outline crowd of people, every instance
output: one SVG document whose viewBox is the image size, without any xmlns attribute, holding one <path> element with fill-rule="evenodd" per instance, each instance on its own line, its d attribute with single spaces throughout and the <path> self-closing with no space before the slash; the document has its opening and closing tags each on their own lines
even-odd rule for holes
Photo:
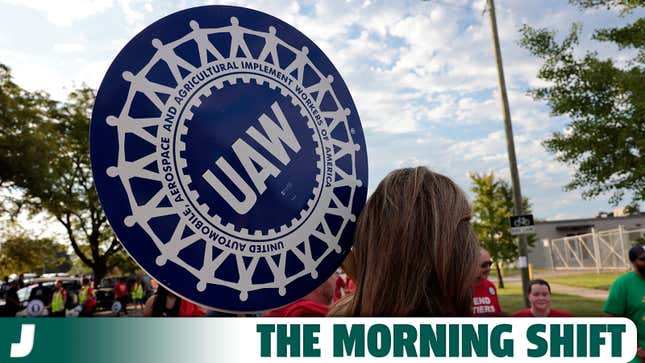
<svg viewBox="0 0 645 363">
<path fill-rule="evenodd" d="M 63 317 L 70 316 L 93 316 L 97 310 L 99 301 L 93 279 L 86 277 L 71 277 L 67 276 L 49 277 L 39 277 L 24 281 L 21 275 L 11 278 L 6 276 L 0 290 L 0 316 L 6 317 L 37 316 Z M 112 288 L 101 290 L 109 290 L 102 295 L 104 301 L 100 301 L 103 307 L 110 308 L 113 302 L 120 302 L 119 309 L 115 315 L 127 314 L 127 307 L 131 302 L 136 310 L 143 311 L 144 295 L 151 295 L 150 286 L 145 287 L 141 279 L 137 278 L 126 283 L 127 278 L 108 278 L 117 280 Z"/>
<path fill-rule="evenodd" d="M 502 311 L 495 286 L 488 279 L 492 263 L 489 253 L 480 246 L 470 221 L 471 209 L 465 194 L 453 181 L 424 167 L 398 169 L 388 174 L 368 199 L 357 221 L 352 248 L 342 267 L 345 276 L 334 274 L 315 290 L 303 298 L 287 306 L 263 314 L 268 317 L 287 316 L 321 316 L 366 317 L 377 316 L 400 317 L 410 316 L 463 317 L 509 316 L 516 317 L 572 317 L 571 313 L 552 308 L 551 287 L 547 281 L 541 279 L 531 280 L 527 294 L 531 306 L 513 313 Z M 603 310 L 607 315 L 627 317 L 636 323 L 638 334 L 638 352 L 634 362 L 645 362 L 645 247 L 637 246 L 628 251 L 634 270 L 617 279 L 612 286 Z M 144 304 L 140 288 L 135 285 L 129 292 L 125 284 L 116 284 L 114 298 L 121 303 L 126 314 L 128 299 L 142 306 L 144 316 L 232 316 L 227 314 L 207 311 L 177 296 L 160 285 Z M 55 317 L 66 298 L 64 291 L 59 292 L 58 285 L 49 307 Z M 92 288 L 85 283 L 86 289 L 82 296 L 84 309 L 91 310 Z M 8 303 L 15 304 L 17 284 L 12 286 L 5 295 Z"/>
</svg>

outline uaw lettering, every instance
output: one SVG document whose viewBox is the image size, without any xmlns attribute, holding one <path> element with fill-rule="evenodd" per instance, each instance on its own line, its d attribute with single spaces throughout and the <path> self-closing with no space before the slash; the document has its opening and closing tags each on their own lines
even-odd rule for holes
<svg viewBox="0 0 645 363">
<path fill-rule="evenodd" d="M 182 11 L 157 21 L 129 42 L 110 67 L 98 93 L 91 124 L 91 150 L 92 166 L 99 196 L 110 221 L 121 242 L 138 264 L 163 285 L 185 298 L 216 309 L 239 312 L 265 310 L 295 301 L 316 287 L 339 266 L 349 250 L 355 220 L 366 199 L 367 159 L 359 116 L 341 76 L 318 47 L 290 25 L 270 16 L 244 7 L 208 6 Z"/>
<path fill-rule="evenodd" d="M 181 104 L 185 97 L 187 97 L 193 89 L 195 89 L 201 83 L 207 80 L 213 76 L 213 75 L 230 70 L 236 70 L 240 68 L 236 62 L 229 61 L 229 62 L 222 63 L 214 65 L 210 65 L 203 70 L 194 75 L 187 80 L 179 90 L 178 94 L 175 97 L 175 103 Z"/>
<path fill-rule="evenodd" d="M 251 188 L 234 168 L 221 156 L 215 163 L 234 183 L 244 196 L 242 200 L 238 200 L 230 190 L 208 169 L 202 176 L 223 198 L 238 214 L 245 214 L 256 204 L 257 198 L 256 192 L 260 195 L 265 192 L 267 188 L 265 182 L 269 176 L 277 177 L 281 170 L 243 139 L 239 138 L 233 143 L 232 148 L 237 158 L 243 166 L 246 173 L 253 183 L 255 190 Z M 279 126 L 264 113 L 258 119 L 263 133 L 259 132 L 253 125 L 246 130 L 247 135 L 261 145 L 285 166 L 291 161 L 285 149 L 284 144 L 297 153 L 301 147 L 289 125 L 278 103 L 274 102 L 270 107 L 277 119 Z M 258 170 L 255 165 L 260 166 Z M 263 136 L 265 133 L 268 137 Z"/>
<path fill-rule="evenodd" d="M 219 245 L 228 249 L 238 250 L 244 252 L 247 247 L 247 243 L 232 239 L 212 229 L 206 224 L 200 220 L 198 218 L 188 207 L 183 213 L 183 215 L 188 217 L 190 222 L 205 235 L 208 235 L 209 240 L 218 243 Z M 274 243 L 269 243 L 254 245 L 252 244 L 248 246 L 248 251 L 252 253 L 264 253 L 277 251 L 285 247 L 283 241 L 279 241 Z"/>
</svg>

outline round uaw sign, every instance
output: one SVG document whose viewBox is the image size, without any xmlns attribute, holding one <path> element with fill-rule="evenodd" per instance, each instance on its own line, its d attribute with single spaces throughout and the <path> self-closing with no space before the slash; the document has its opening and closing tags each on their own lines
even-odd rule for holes
<svg viewBox="0 0 645 363">
<path fill-rule="evenodd" d="M 110 224 L 131 256 L 163 286 L 196 303 L 227 311 L 260 311 L 288 304 L 312 291 L 334 272 L 349 251 L 356 218 L 365 202 L 367 187 L 367 159 L 365 142 L 358 114 L 344 81 L 329 60 L 316 45 L 293 27 L 267 14 L 245 8 L 225 6 L 206 6 L 181 11 L 155 22 L 130 41 L 112 63 L 100 87 L 91 121 L 91 158 L 96 187 Z"/>
<path fill-rule="evenodd" d="M 111 310 L 113 315 L 117 315 L 122 311 L 123 307 L 120 301 L 114 301 L 111 307 Z"/>
<path fill-rule="evenodd" d="M 41 316 L 45 310 L 45 306 L 43 302 L 42 301 L 38 299 L 34 299 L 34 300 L 29 301 L 26 308 L 28 317 L 34 317 Z"/>
</svg>

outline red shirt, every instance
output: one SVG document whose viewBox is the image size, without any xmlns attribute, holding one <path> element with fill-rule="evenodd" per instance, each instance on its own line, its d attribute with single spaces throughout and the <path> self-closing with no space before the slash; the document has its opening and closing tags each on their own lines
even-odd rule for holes
<svg viewBox="0 0 645 363">
<path fill-rule="evenodd" d="M 181 317 L 202 317 L 206 314 L 205 313 L 202 308 L 186 300 L 182 299 L 181 300 L 180 307 L 178 316 Z"/>
<path fill-rule="evenodd" d="M 264 317 L 322 317 L 326 316 L 329 310 L 328 306 L 309 300 L 299 300 L 299 301 L 281 308 L 269 311 L 262 316 Z"/>
<path fill-rule="evenodd" d="M 501 307 L 500 307 L 496 289 L 493 283 L 488 280 L 484 280 L 479 286 L 473 286 L 473 316 L 477 317 L 486 316 L 500 316 L 501 311 Z"/>
<path fill-rule="evenodd" d="M 550 311 L 547 317 L 575 317 L 570 313 L 565 311 L 553 309 L 550 309 Z M 511 315 L 513 317 L 535 317 L 532 313 L 530 308 L 525 308 L 527 309 L 523 309 L 516 312 Z"/>
<path fill-rule="evenodd" d="M 344 288 L 345 293 L 346 295 L 353 294 L 356 288 L 355 282 L 351 279 L 348 278 L 348 279 Z"/>
<path fill-rule="evenodd" d="M 341 276 L 339 275 L 336 280 L 336 283 L 334 295 L 332 302 L 336 302 L 346 295 L 353 294 L 355 290 L 356 286 L 353 280 L 346 276 L 346 280 Z"/>
<path fill-rule="evenodd" d="M 115 299 L 118 299 L 128 294 L 127 287 L 126 283 L 120 281 L 116 283 L 114 287 L 115 295 Z"/>
<path fill-rule="evenodd" d="M 342 298 L 343 294 L 343 290 L 345 287 L 345 281 L 342 276 L 338 275 L 335 284 L 335 290 L 333 298 L 333 302 L 335 302 L 341 298 Z"/>
<path fill-rule="evenodd" d="M 90 285 L 87 290 L 87 299 L 85 302 L 85 310 L 88 311 L 93 311 L 95 307 L 96 303 L 96 300 L 94 292 L 92 287 Z"/>
</svg>

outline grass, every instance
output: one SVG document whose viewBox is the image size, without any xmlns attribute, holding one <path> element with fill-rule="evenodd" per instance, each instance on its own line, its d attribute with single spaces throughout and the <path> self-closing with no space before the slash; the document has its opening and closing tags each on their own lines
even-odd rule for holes
<svg viewBox="0 0 645 363">
<path fill-rule="evenodd" d="M 556 284 L 595 289 L 608 290 L 617 277 L 623 274 L 622 272 L 616 273 L 609 272 L 605 273 L 597 273 L 579 274 L 548 278 L 548 282 Z"/>
<path fill-rule="evenodd" d="M 505 277 L 512 276 L 519 276 L 521 271 L 520 269 L 516 268 L 504 268 L 503 271 L 502 275 Z M 490 275 L 491 277 L 495 277 L 496 280 L 497 276 L 497 272 L 494 266 L 491 267 Z"/>
<path fill-rule="evenodd" d="M 518 268 L 504 268 L 503 271 L 503 277 L 520 276 L 521 272 L 522 271 Z M 491 269 L 490 274 L 492 280 L 492 277 L 497 278 L 497 272 L 494 266 Z M 534 269 L 534 274 L 538 274 L 543 271 L 547 271 L 548 270 L 538 269 Z"/>
<path fill-rule="evenodd" d="M 552 308 L 567 311 L 578 317 L 602 317 L 606 315 L 601 311 L 604 301 L 600 300 L 585 298 L 580 296 L 554 293 L 552 296 Z M 502 311 L 511 314 L 524 308 L 522 294 L 520 285 L 507 283 L 505 289 L 498 289 L 499 298 Z"/>
</svg>

